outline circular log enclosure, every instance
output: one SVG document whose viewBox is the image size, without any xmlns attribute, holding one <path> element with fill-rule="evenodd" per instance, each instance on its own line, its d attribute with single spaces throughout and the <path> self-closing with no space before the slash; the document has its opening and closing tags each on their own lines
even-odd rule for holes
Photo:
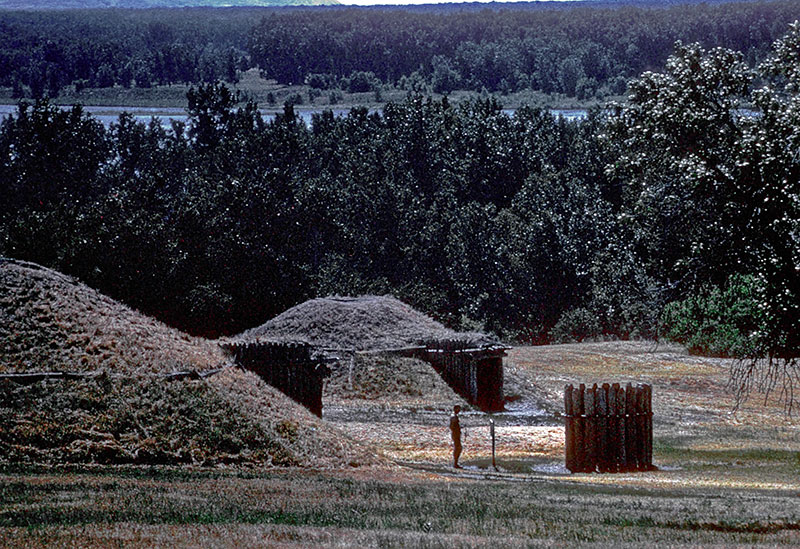
<svg viewBox="0 0 800 549">
<path fill-rule="evenodd" d="M 582 472 L 610 473 L 653 470 L 652 457 L 652 387 L 648 385 L 633 385 L 629 383 L 623 388 L 617 383 L 611 384 L 605 383 L 599 386 L 595 383 L 592 387 L 567 385 L 564 392 L 565 414 L 565 452 L 566 468 L 573 473 Z"/>
</svg>

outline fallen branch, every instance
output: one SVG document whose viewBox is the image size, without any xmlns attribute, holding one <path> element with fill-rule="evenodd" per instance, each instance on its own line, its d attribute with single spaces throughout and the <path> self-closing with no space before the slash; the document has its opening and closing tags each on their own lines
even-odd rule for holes
<svg viewBox="0 0 800 549">
<path fill-rule="evenodd" d="M 0 380 L 5 379 L 20 384 L 30 384 L 49 379 L 70 380 L 92 379 L 103 375 L 105 371 L 85 372 L 70 372 L 56 371 L 54 372 L 44 372 L 14 373 L 0 374 Z"/>
<path fill-rule="evenodd" d="M 103 370 L 88 372 L 69 372 L 61 371 L 39 372 L 9 373 L 4 373 L 0 374 L 0 380 L 8 380 L 22 385 L 31 384 L 41 381 L 50 380 L 88 380 L 108 375 L 108 371 Z M 205 379 L 222 371 L 232 366 L 227 365 L 222 367 L 213 369 L 199 371 L 191 370 L 161 374 L 157 374 L 152 376 L 170 381 L 188 379 L 196 380 Z M 110 377 L 119 378 L 125 378 L 142 377 L 140 376 L 128 376 L 117 374 Z"/>
</svg>

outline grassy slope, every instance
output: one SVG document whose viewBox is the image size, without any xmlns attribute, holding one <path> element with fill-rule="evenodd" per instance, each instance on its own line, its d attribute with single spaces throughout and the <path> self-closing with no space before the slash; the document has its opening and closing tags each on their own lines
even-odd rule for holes
<svg viewBox="0 0 800 549">
<path fill-rule="evenodd" d="M 0 297 L 0 371 L 34 371 L 47 370 L 90 371 L 105 369 L 118 373 L 159 373 L 189 369 L 201 370 L 218 367 L 226 362 L 226 357 L 216 343 L 187 335 L 139 313 L 67 276 L 31 263 L 0 259 L 0 285 L 4 290 Z"/>
<path fill-rule="evenodd" d="M 428 363 L 418 359 L 377 355 L 356 355 L 352 361 L 346 360 L 335 363 L 331 366 L 332 374 L 326 381 L 323 398 L 327 409 L 331 403 L 347 406 L 352 401 L 361 401 L 361 404 L 372 403 L 378 406 L 395 406 L 399 407 L 420 406 L 441 402 L 452 404 L 456 402 L 467 408 L 467 403 L 453 391 Z"/>
</svg>

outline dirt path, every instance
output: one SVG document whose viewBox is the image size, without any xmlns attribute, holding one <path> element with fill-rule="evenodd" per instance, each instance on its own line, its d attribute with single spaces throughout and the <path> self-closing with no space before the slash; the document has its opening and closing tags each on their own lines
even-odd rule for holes
<svg viewBox="0 0 800 549">
<path fill-rule="evenodd" d="M 446 399 L 385 402 L 341 399 L 326 405 L 325 417 L 348 435 L 373 447 L 395 462 L 417 471 L 454 478 L 559 479 L 572 482 L 615 483 L 668 486 L 684 482 L 699 486 L 779 487 L 790 490 L 800 490 L 800 461 L 795 457 L 800 450 L 800 425 L 786 418 L 780 402 L 752 400 L 734 414 L 734 402 L 726 387 L 731 361 L 690 356 L 678 345 L 656 345 L 651 342 L 610 342 L 602 343 L 513 348 L 505 362 L 506 394 L 519 397 L 508 404 L 506 412 L 491 415 L 472 409 L 463 413 L 464 436 L 463 471 L 450 468 L 452 450 L 447 423 L 452 403 Z M 660 468 L 658 472 L 632 475 L 569 475 L 564 466 L 563 390 L 566 383 L 650 383 L 653 387 L 655 462 Z M 497 472 L 491 466 L 490 418 L 495 421 Z"/>
</svg>

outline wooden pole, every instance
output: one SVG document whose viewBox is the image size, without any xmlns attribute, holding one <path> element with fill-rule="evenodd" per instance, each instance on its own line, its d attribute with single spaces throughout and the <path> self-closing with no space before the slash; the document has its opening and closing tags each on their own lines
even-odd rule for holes
<svg viewBox="0 0 800 549">
<path fill-rule="evenodd" d="M 587 456 L 585 472 L 595 472 L 598 466 L 597 453 L 597 402 L 596 398 L 597 392 L 597 384 L 594 384 L 591 388 L 587 388 L 584 397 L 585 426 L 584 441 L 585 451 Z"/>
<path fill-rule="evenodd" d="M 653 468 L 652 457 L 653 428 L 652 417 L 652 388 L 649 384 L 644 386 L 645 400 L 646 427 L 645 448 L 645 466 L 648 470 Z"/>
<path fill-rule="evenodd" d="M 585 436 L 584 400 L 585 384 L 580 384 L 579 389 L 572 392 L 573 402 L 573 414 L 575 418 L 575 465 L 577 471 L 587 471 L 589 468 L 586 450 Z"/>
<path fill-rule="evenodd" d="M 613 419 L 615 434 L 615 440 L 616 446 L 614 470 L 619 472 L 624 470 L 626 461 L 626 455 L 625 424 L 624 420 L 625 412 L 625 395 L 624 390 L 617 382 L 613 386 L 615 389 L 615 415 Z"/>
<path fill-rule="evenodd" d="M 490 418 L 490 431 L 491 435 L 492 455 L 492 466 L 496 472 L 497 470 L 495 455 L 495 424 L 494 420 Z"/>
<path fill-rule="evenodd" d="M 609 404 L 609 400 L 608 396 L 609 390 L 609 384 L 605 383 L 597 390 L 597 405 L 598 425 L 597 448 L 596 447 L 598 465 L 597 470 L 602 473 L 608 472 L 610 468 L 608 456 L 609 452 L 609 430 L 608 426 Z"/>
<path fill-rule="evenodd" d="M 575 436 L 573 406 L 573 386 L 570 384 L 565 387 L 564 397 L 565 411 L 565 462 L 567 469 L 571 472 L 576 472 L 575 455 Z"/>
<path fill-rule="evenodd" d="M 634 448 L 634 429 L 633 429 L 635 413 L 634 404 L 634 389 L 629 381 L 625 388 L 625 400 L 623 424 L 625 435 L 625 454 L 624 471 L 632 471 L 636 470 L 636 458 Z"/>
</svg>

